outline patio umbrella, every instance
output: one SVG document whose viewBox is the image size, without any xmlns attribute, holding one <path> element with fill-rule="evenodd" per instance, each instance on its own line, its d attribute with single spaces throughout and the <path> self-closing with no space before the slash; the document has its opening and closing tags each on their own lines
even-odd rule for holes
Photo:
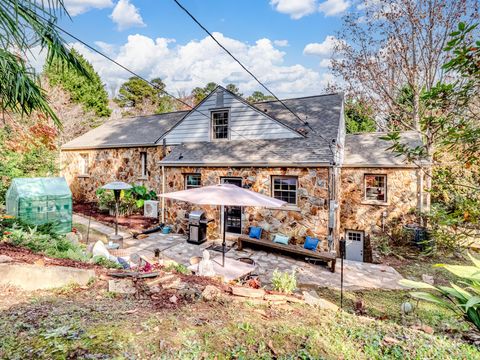
<svg viewBox="0 0 480 360">
<path fill-rule="evenodd" d="M 220 184 L 216 185 L 208 186 L 173 192 L 159 195 L 162 197 L 191 203 L 201 205 L 209 205 L 224 206 L 222 253 L 222 266 L 224 266 L 225 250 L 226 241 L 225 243 L 226 215 L 225 206 L 241 206 L 264 207 L 280 207 L 286 204 L 286 202 L 249 190 L 237 186 L 232 184 Z"/>
</svg>

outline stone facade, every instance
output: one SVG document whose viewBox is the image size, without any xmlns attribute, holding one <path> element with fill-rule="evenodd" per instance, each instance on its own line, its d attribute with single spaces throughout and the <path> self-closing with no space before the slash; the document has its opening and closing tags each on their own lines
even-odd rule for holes
<svg viewBox="0 0 480 360">
<path fill-rule="evenodd" d="M 284 210 L 280 210 L 265 208 L 254 208 L 248 207 L 243 209 L 242 223 L 243 233 L 247 232 L 250 226 L 261 226 L 264 230 L 264 237 L 271 238 L 274 233 L 281 233 L 290 236 L 295 243 L 303 243 L 306 235 L 316 236 L 323 240 L 322 247 L 327 248 L 326 240 L 328 225 L 328 168 L 259 168 L 255 167 L 241 168 L 212 168 L 204 167 L 200 168 L 182 167 L 180 168 L 166 168 L 166 192 L 181 190 L 185 189 L 185 175 L 194 173 L 201 174 L 202 186 L 219 184 L 222 177 L 237 177 L 242 179 L 244 185 L 252 190 L 271 196 L 271 176 L 294 176 L 298 178 L 297 205 Z M 189 211 L 200 207 L 175 201 L 166 200 L 166 222 L 173 225 L 176 231 L 184 234 L 187 230 L 188 223 L 185 217 Z M 209 236 L 217 236 L 220 232 L 220 207 L 201 207 L 206 210 L 208 218 L 215 219 L 209 226 Z"/>
<path fill-rule="evenodd" d="M 340 180 L 340 236 L 344 235 L 345 230 L 361 230 L 368 234 L 381 232 L 383 223 L 386 227 L 393 220 L 403 222 L 407 220 L 409 212 L 417 207 L 417 174 L 415 169 L 409 168 L 342 168 Z M 371 174 L 386 175 L 387 181 L 387 201 L 384 203 L 377 203 L 365 200 L 364 187 L 364 178 L 366 174 Z"/>
<path fill-rule="evenodd" d="M 65 177 L 71 189 L 74 201 L 95 201 L 96 197 L 95 192 L 97 188 L 109 182 L 116 180 L 143 185 L 160 193 L 161 191 L 161 172 L 157 163 L 163 158 L 163 147 L 139 147 L 137 148 L 124 148 L 102 149 L 75 151 L 62 151 L 61 156 L 62 175 Z M 80 174 L 80 165 L 82 154 L 88 154 L 88 174 Z M 147 152 L 147 176 L 142 178 L 141 152 Z"/>
<path fill-rule="evenodd" d="M 329 175 L 329 168 L 281 168 L 247 167 L 230 168 L 224 167 L 165 167 L 165 192 L 185 190 L 185 174 L 201 174 L 202 186 L 220 184 L 223 177 L 241 178 L 243 186 L 267 195 L 271 195 L 272 176 L 293 176 L 298 178 L 297 205 L 280 210 L 265 208 L 244 208 L 242 212 L 242 230 L 245 234 L 250 226 L 259 226 L 263 228 L 265 238 L 271 238 L 276 232 L 290 236 L 294 243 L 302 244 L 306 235 L 315 236 L 323 240 L 322 247 L 327 250 L 329 211 L 328 207 L 329 187 L 334 177 Z M 408 213 L 417 206 L 417 176 L 415 168 L 341 168 L 335 170 L 337 174 L 336 186 L 331 188 L 338 199 L 337 218 L 335 229 L 336 239 L 344 235 L 345 230 L 361 230 L 368 234 L 378 232 L 392 220 L 408 220 Z M 63 151 L 61 155 L 63 173 L 72 191 L 74 201 L 95 201 L 97 188 L 108 182 L 117 180 L 144 185 L 160 194 L 162 189 L 162 170 L 158 162 L 163 158 L 163 147 L 144 147 L 142 148 L 124 148 L 71 151 Z M 186 234 L 188 225 L 186 217 L 190 210 L 201 208 L 207 211 L 207 217 L 215 220 L 209 224 L 209 237 L 218 237 L 220 233 L 220 207 L 202 207 L 175 201 L 165 200 L 165 222 L 173 226 L 174 231 Z M 387 202 L 382 204 L 365 201 L 364 186 L 364 174 L 387 175 Z M 141 152 L 147 152 L 148 177 L 141 177 Z M 87 175 L 80 174 L 81 154 L 88 154 L 89 166 Z"/>
</svg>

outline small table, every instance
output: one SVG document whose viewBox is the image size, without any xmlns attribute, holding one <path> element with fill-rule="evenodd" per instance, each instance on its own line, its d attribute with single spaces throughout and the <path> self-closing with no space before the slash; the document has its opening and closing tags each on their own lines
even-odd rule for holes
<svg viewBox="0 0 480 360">
<path fill-rule="evenodd" d="M 225 258 L 225 266 L 223 267 L 220 265 L 222 260 L 222 256 L 218 256 L 212 259 L 213 265 L 213 269 L 218 276 L 222 276 L 225 282 L 229 282 L 241 278 L 250 274 L 255 270 L 255 265 L 248 264 L 231 258 Z M 189 265 L 188 269 L 195 273 L 198 271 L 198 264 Z"/>
</svg>

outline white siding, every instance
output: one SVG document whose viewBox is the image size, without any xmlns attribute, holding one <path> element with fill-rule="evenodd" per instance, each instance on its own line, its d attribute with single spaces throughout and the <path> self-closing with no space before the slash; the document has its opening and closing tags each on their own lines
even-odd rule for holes
<svg viewBox="0 0 480 360">
<path fill-rule="evenodd" d="M 259 139 L 279 139 L 300 137 L 299 134 L 265 115 L 237 99 L 229 93 L 224 90 L 223 97 L 223 109 L 229 110 L 230 140 Z M 176 144 L 190 142 L 210 141 L 210 115 L 211 111 L 217 108 L 217 93 L 212 93 L 196 110 L 191 113 L 165 136 L 167 144 Z M 220 87 L 217 91 L 223 91 Z"/>
</svg>

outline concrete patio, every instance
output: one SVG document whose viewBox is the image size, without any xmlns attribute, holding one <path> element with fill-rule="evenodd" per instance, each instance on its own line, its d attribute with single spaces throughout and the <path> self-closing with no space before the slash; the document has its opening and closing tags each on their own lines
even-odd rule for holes
<svg viewBox="0 0 480 360">
<path fill-rule="evenodd" d="M 335 273 L 331 273 L 329 269 L 322 264 L 313 264 L 277 253 L 263 251 L 263 250 L 247 248 L 241 251 L 236 250 L 236 247 L 232 241 L 228 241 L 229 245 L 233 245 L 232 249 L 226 253 L 226 257 L 231 258 L 247 257 L 256 261 L 255 273 L 258 274 L 262 283 L 269 283 L 274 269 L 282 271 L 296 271 L 298 284 L 302 286 L 316 286 L 340 289 L 340 260 L 337 261 L 337 269 Z M 156 233 L 145 239 L 140 240 L 130 239 L 125 241 L 125 247 L 133 253 L 137 252 L 151 257 L 155 249 L 160 249 L 162 257 L 174 260 L 179 263 L 189 265 L 190 258 L 194 256 L 201 256 L 204 249 L 210 246 L 214 241 L 208 241 L 200 245 L 189 244 L 183 235 L 174 234 L 168 235 Z M 349 290 L 372 289 L 401 289 L 397 282 L 403 278 L 396 270 L 389 266 L 350 261 L 344 260 L 344 287 Z M 222 253 L 212 251 L 212 256 L 219 255 Z"/>
<path fill-rule="evenodd" d="M 321 264 L 312 264 L 299 259 L 286 256 L 279 253 L 267 252 L 260 249 L 245 248 L 241 251 L 236 250 L 236 246 L 232 240 L 226 242 L 233 248 L 225 254 L 227 258 L 234 258 L 247 257 L 255 260 L 256 264 L 255 274 L 259 275 L 262 284 L 269 284 L 273 270 L 277 269 L 281 271 L 296 271 L 298 286 L 311 287 L 326 287 L 340 289 L 340 262 L 338 258 L 336 273 L 331 273 L 327 267 Z M 200 245 L 188 244 L 184 235 L 155 233 L 144 239 L 134 239 L 127 233 L 123 231 L 125 252 L 129 254 L 137 253 L 149 257 L 154 257 L 154 249 L 159 249 L 163 258 L 170 259 L 188 266 L 191 256 L 201 256 L 204 249 L 210 246 L 215 241 L 208 241 Z M 373 289 L 404 289 L 397 282 L 403 278 L 396 270 L 389 266 L 344 260 L 344 288 L 350 290 Z M 113 229 L 92 219 L 91 226 L 100 232 L 111 234 Z M 84 223 L 88 220 L 76 214 L 74 222 Z M 211 251 L 212 257 L 219 256 L 220 252 Z"/>
</svg>

